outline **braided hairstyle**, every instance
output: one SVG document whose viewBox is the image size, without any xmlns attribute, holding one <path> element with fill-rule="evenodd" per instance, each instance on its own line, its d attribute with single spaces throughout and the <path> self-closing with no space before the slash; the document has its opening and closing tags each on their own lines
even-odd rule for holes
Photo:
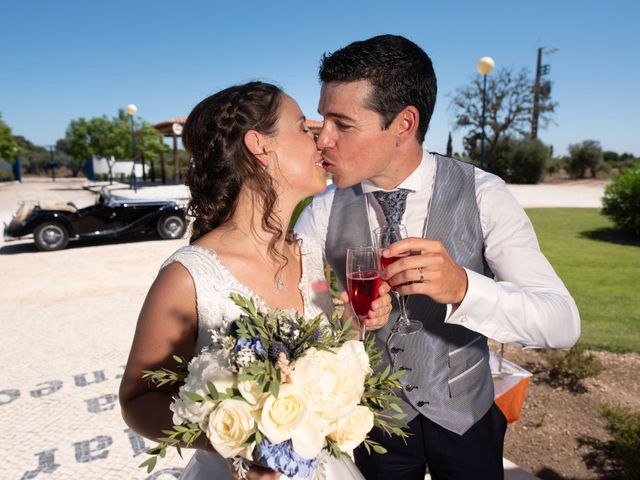
<svg viewBox="0 0 640 480">
<path fill-rule="evenodd" d="M 271 84 L 260 82 L 251 82 L 242 85 L 232 86 L 202 100 L 192 111 L 186 121 L 182 138 L 184 146 L 192 158 L 186 181 L 191 193 L 188 211 L 195 218 L 191 242 L 230 220 L 236 208 L 241 189 L 246 183 L 255 193 L 263 209 L 261 222 L 264 229 L 274 235 L 269 246 L 269 253 L 278 257 L 274 245 L 284 234 L 282 224 L 273 211 L 277 199 L 271 177 L 255 159 L 244 143 L 244 135 L 251 129 L 268 136 L 275 134 L 277 130 L 277 122 L 283 93 L 281 89 Z"/>
</svg>

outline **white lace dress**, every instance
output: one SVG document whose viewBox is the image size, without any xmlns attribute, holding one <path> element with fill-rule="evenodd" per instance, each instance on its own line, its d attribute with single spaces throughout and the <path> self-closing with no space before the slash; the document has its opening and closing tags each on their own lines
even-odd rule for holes
<svg viewBox="0 0 640 480">
<path fill-rule="evenodd" d="M 265 301 L 251 289 L 237 280 L 221 261 L 214 251 L 193 244 L 179 249 L 163 264 L 162 268 L 171 263 L 178 262 L 186 268 L 192 277 L 195 286 L 198 320 L 198 330 L 194 355 L 210 342 L 209 329 L 238 318 L 241 310 L 228 298 L 231 292 L 252 298 L 262 308 L 268 307 Z M 331 314 L 332 304 L 326 288 L 321 288 L 325 281 L 321 248 L 315 241 L 307 237 L 301 237 L 302 275 L 299 286 L 303 299 L 304 317 L 309 320 L 322 313 Z M 218 454 L 197 449 L 181 476 L 181 480 L 231 480 L 232 476 L 226 460 Z M 330 458 L 325 467 L 327 480 L 364 480 L 357 468 L 352 462 Z"/>
</svg>

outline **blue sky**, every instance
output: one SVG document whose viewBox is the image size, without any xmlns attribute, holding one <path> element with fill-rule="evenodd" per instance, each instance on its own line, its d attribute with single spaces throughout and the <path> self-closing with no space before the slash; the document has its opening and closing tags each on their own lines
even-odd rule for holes
<svg viewBox="0 0 640 480">
<path fill-rule="evenodd" d="M 538 46 L 557 47 L 560 51 L 543 59 L 550 65 L 554 99 L 559 103 L 554 124 L 539 133 L 542 140 L 553 145 L 557 154 L 565 153 L 568 145 L 587 139 L 600 140 L 603 148 L 640 155 L 640 97 L 637 84 L 640 78 L 640 29 L 636 28 L 640 12 L 640 2 L 630 0 L 605 2 L 564 0 L 546 1 L 501 0 L 469 1 L 333 1 L 299 2 L 273 0 L 224 2 L 208 1 L 39 1 L 23 0 L 3 3 L 0 31 L 0 113 L 15 133 L 43 146 L 62 138 L 70 119 L 115 114 L 118 109 L 135 102 L 141 117 L 152 123 L 186 115 L 199 100 L 223 87 L 255 78 L 276 82 L 298 101 L 309 118 L 319 118 L 316 112 L 319 93 L 317 69 L 320 56 L 356 40 L 383 33 L 403 34 L 421 46 L 432 57 L 439 83 L 438 101 L 426 142 L 429 149 L 444 152 L 454 116 L 449 108 L 451 93 L 474 77 L 478 58 L 492 55 L 497 65 L 534 70 Z M 453 131 L 454 148 L 459 151 L 464 131 Z"/>
</svg>

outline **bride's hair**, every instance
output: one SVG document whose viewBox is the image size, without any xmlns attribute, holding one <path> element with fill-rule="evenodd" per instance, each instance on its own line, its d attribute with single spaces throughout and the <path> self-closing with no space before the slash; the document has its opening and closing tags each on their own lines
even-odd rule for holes
<svg viewBox="0 0 640 480">
<path fill-rule="evenodd" d="M 191 156 L 191 164 L 186 177 L 186 183 L 192 193 L 188 207 L 189 213 L 195 217 L 191 242 L 228 221 L 234 213 L 242 186 L 246 184 L 254 191 L 263 210 L 261 227 L 274 234 L 269 246 L 269 251 L 273 255 L 275 242 L 285 234 L 280 219 L 272 212 L 277 199 L 271 177 L 253 156 L 244 143 L 244 135 L 251 129 L 268 136 L 275 134 L 283 93 L 281 89 L 271 84 L 260 82 L 251 82 L 246 84 L 230 87 L 204 99 L 193 109 L 186 121 L 182 138 L 184 146 Z"/>
</svg>

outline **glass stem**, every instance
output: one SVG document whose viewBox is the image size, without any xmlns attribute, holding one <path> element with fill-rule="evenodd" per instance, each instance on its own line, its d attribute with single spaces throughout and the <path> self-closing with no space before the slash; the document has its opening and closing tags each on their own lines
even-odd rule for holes
<svg viewBox="0 0 640 480">
<path fill-rule="evenodd" d="M 401 296 L 394 289 L 395 297 L 398 302 L 400 311 L 400 315 L 397 322 L 398 325 L 405 325 L 408 321 L 408 317 L 406 311 L 406 296 Z"/>
<path fill-rule="evenodd" d="M 359 322 L 360 331 L 359 333 L 360 341 L 364 342 L 365 339 L 366 329 L 365 321 L 366 317 L 362 317 L 358 316 Z"/>
</svg>

